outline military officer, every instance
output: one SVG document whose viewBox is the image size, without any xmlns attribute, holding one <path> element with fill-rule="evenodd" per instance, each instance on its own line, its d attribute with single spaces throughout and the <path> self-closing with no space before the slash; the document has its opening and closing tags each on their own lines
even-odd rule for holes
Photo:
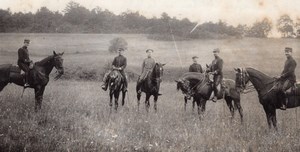
<svg viewBox="0 0 300 152">
<path fill-rule="evenodd" d="M 20 49 L 19 47 L 18 54 L 18 59 L 17 63 L 20 69 L 24 71 L 25 72 L 24 87 L 29 87 L 29 81 L 28 83 L 29 77 L 28 79 L 29 75 L 29 72 L 31 68 L 32 70 L 33 64 L 31 60 L 30 61 L 28 47 L 30 43 L 30 40 L 28 39 L 24 39 L 24 43 L 22 47 Z"/>
<path fill-rule="evenodd" d="M 118 50 L 119 55 L 116 57 L 114 59 L 112 63 L 112 69 L 115 70 L 119 70 L 122 75 L 124 79 L 124 90 L 127 91 L 128 82 L 127 81 L 127 76 L 125 74 L 125 69 L 127 65 L 127 61 L 126 57 L 123 56 L 123 54 L 125 50 L 126 49 L 120 48 Z M 108 86 L 107 80 L 108 82 L 108 76 L 111 71 L 110 71 L 106 73 L 103 79 L 104 84 L 102 85 L 102 89 L 106 91 Z"/>
<path fill-rule="evenodd" d="M 189 72 L 196 72 L 203 73 L 202 67 L 201 66 L 198 62 L 197 59 L 199 58 L 196 56 L 194 56 L 192 57 L 193 63 L 194 64 L 190 65 L 189 70 Z"/>
<path fill-rule="evenodd" d="M 213 75 L 213 80 L 214 96 L 212 100 L 212 101 L 216 102 L 218 93 L 218 87 L 221 83 L 223 79 L 223 71 L 222 73 L 223 65 L 223 59 L 219 56 L 220 50 L 221 49 L 217 48 L 213 50 L 213 53 L 215 58 L 212 62 L 211 67 L 211 72 Z"/>
<path fill-rule="evenodd" d="M 142 82 L 145 80 L 148 74 L 148 73 L 152 71 L 154 67 L 156 62 L 155 61 L 152 57 L 152 53 L 155 52 L 151 49 L 147 49 L 146 51 L 147 55 L 147 58 L 145 58 L 142 64 L 142 72 L 139 78 L 137 83 L 137 87 L 138 93 L 141 93 L 141 88 L 140 90 Z"/>
<path fill-rule="evenodd" d="M 292 54 L 293 50 L 291 49 L 293 48 L 287 47 L 285 49 L 285 54 L 287 58 L 287 59 L 285 62 L 284 68 L 281 74 L 281 75 L 276 77 L 279 83 L 279 87 L 278 88 L 286 94 L 288 89 L 291 88 L 296 81 L 295 69 L 296 69 L 297 64 L 295 60 L 293 59 Z M 287 99 L 286 101 L 282 101 L 282 107 L 280 107 L 280 109 L 285 110 L 286 110 Z"/>
</svg>

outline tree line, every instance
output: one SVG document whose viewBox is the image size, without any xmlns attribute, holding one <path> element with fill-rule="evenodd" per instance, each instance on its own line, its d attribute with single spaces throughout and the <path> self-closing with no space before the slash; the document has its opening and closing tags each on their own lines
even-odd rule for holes
<svg viewBox="0 0 300 152">
<path fill-rule="evenodd" d="M 206 22 L 199 25 L 197 27 L 193 32 L 189 32 L 198 24 L 195 22 L 191 22 L 188 18 L 178 19 L 175 17 L 171 17 L 166 13 L 162 13 L 160 17 L 147 18 L 138 12 L 127 11 L 117 15 L 106 9 L 104 10 L 99 7 L 90 10 L 75 2 L 71 1 L 66 6 L 63 12 L 55 12 L 51 11 L 46 7 L 42 7 L 35 13 L 25 13 L 19 12 L 13 13 L 9 10 L 0 9 L 0 32 L 18 32 L 41 33 L 136 33 L 149 34 L 148 38 L 163 40 L 167 40 L 171 39 L 170 35 L 173 34 L 176 39 L 215 39 L 230 38 L 255 37 L 264 38 L 268 36 L 273 27 L 273 23 L 267 17 L 260 21 L 257 21 L 251 26 L 241 24 L 236 26 L 229 25 L 225 22 L 221 20 L 215 23 L 211 22 Z M 277 21 L 276 28 L 282 35 L 282 37 L 296 37 L 300 32 L 300 18 L 295 22 L 287 15 L 282 15 Z"/>
</svg>

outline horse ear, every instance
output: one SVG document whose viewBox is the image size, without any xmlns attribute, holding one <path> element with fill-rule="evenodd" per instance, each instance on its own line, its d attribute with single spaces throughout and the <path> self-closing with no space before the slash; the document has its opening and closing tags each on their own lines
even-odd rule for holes
<svg viewBox="0 0 300 152">
<path fill-rule="evenodd" d="M 238 72 L 238 71 L 235 67 L 234 70 Z"/>
<path fill-rule="evenodd" d="M 163 64 L 161 64 L 161 66 L 165 66 L 167 64 L 165 63 Z"/>
<path fill-rule="evenodd" d="M 207 64 L 206 63 L 206 67 L 209 68 L 209 65 Z"/>
<path fill-rule="evenodd" d="M 176 80 L 174 81 L 177 83 L 180 81 Z"/>
<path fill-rule="evenodd" d="M 65 53 L 63 52 L 59 55 L 63 55 Z"/>
<path fill-rule="evenodd" d="M 53 49 L 53 54 L 56 55 L 57 55 L 55 51 Z"/>
</svg>

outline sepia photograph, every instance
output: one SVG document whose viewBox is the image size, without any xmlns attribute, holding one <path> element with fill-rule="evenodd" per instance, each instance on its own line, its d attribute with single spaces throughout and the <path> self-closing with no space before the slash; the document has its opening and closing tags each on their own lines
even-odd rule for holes
<svg viewBox="0 0 300 152">
<path fill-rule="evenodd" d="M 300 152 L 300 70 L 300 1 L 288 0 L 50 0 L 0 0 L 0 152 L 178 152 Z"/>
</svg>

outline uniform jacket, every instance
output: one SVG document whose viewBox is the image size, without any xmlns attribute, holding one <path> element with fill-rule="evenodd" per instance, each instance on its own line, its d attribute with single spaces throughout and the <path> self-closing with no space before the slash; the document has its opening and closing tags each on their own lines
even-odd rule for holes
<svg viewBox="0 0 300 152">
<path fill-rule="evenodd" d="M 297 64 L 295 60 L 294 61 L 293 57 L 290 56 L 290 58 L 289 56 L 285 62 L 284 69 L 281 74 L 281 77 L 279 77 L 283 80 L 289 80 L 293 82 L 296 82 L 295 67 L 296 69 Z"/>
<path fill-rule="evenodd" d="M 29 65 L 31 61 L 29 57 L 29 55 L 28 50 L 26 46 L 21 47 L 18 51 L 18 63 L 23 63 Z"/>
<path fill-rule="evenodd" d="M 122 56 L 124 55 L 120 55 L 116 57 L 115 57 L 112 63 L 113 66 L 117 68 L 121 68 L 121 70 L 124 70 L 125 69 L 127 65 L 127 61 L 126 57 Z"/>
<path fill-rule="evenodd" d="M 212 66 L 211 69 L 212 67 L 212 72 L 216 72 L 215 75 L 223 75 L 222 68 L 223 70 L 223 61 L 218 55 L 212 62 Z"/>
<path fill-rule="evenodd" d="M 192 63 L 194 64 L 190 65 L 189 70 L 189 72 L 198 72 L 203 73 L 203 71 L 201 65 L 197 63 Z"/>
</svg>

